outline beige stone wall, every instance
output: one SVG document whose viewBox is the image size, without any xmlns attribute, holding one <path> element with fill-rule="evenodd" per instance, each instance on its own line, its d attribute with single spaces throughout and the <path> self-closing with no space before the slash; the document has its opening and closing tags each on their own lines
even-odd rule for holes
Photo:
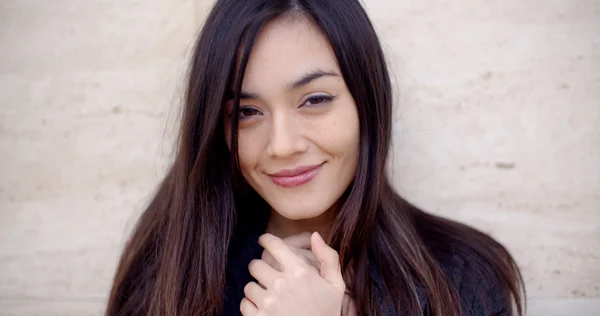
<svg viewBox="0 0 600 316">
<path fill-rule="evenodd" d="M 529 293 L 529 315 L 600 315 L 600 2 L 593 0 L 512 0 L 406 1 L 364 0 L 383 40 L 398 87 L 393 169 L 395 183 L 405 196 L 426 209 L 476 225 L 507 245 L 522 268 Z M 128 232 L 161 176 L 171 151 L 172 122 L 177 118 L 187 51 L 210 3 L 206 0 L 49 1 L 5 0 L 0 4 L 0 227 L 0 315 L 101 315 L 119 251 Z"/>
</svg>

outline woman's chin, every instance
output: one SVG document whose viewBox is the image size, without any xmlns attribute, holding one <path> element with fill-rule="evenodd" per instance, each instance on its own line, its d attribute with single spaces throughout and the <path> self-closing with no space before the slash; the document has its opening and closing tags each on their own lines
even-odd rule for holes
<svg viewBox="0 0 600 316">
<path fill-rule="evenodd" d="M 286 211 L 279 211 L 278 209 L 274 209 L 274 213 L 275 212 L 280 216 L 288 220 L 297 221 L 314 219 L 319 217 L 325 213 L 325 209 L 317 209 L 313 211 L 304 209 L 302 210 L 291 210 L 287 207 Z"/>
</svg>

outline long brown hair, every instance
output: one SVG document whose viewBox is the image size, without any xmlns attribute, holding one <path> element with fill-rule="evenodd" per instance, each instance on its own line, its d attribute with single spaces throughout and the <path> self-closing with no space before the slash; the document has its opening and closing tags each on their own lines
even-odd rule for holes
<svg viewBox="0 0 600 316">
<path fill-rule="evenodd" d="M 400 197 L 391 186 L 387 177 L 386 166 L 391 137 L 392 91 L 388 71 L 379 41 L 365 12 L 357 0 L 217 0 L 199 36 L 192 59 L 175 161 L 137 225 L 123 252 L 115 277 L 108 304 L 107 315 L 210 315 L 222 313 L 228 250 L 234 237 L 247 226 L 264 219 L 268 208 L 260 197 L 240 185 L 237 152 L 237 116 L 233 115 L 231 152 L 227 149 L 223 128 L 223 104 L 229 90 L 235 92 L 233 113 L 237 113 L 240 89 L 248 57 L 257 34 L 266 23 L 287 14 L 303 14 L 319 27 L 333 49 L 346 84 L 356 103 L 360 120 L 360 149 L 355 179 L 346 192 L 331 231 L 330 245 L 339 251 L 343 271 L 352 270 L 352 279 L 348 281 L 360 315 L 368 315 L 379 306 L 390 306 L 396 315 L 464 315 L 464 299 L 444 267 L 453 265 L 439 258 L 460 257 L 468 266 L 467 281 L 481 285 L 480 298 L 493 289 L 510 310 L 522 316 L 524 297 L 523 281 L 515 263 L 505 248 L 485 234 L 467 226 L 423 212 Z M 382 280 L 383 288 L 377 288 L 373 279 L 374 268 Z M 374 291 L 380 292 L 384 305 L 375 302 Z"/>
</svg>

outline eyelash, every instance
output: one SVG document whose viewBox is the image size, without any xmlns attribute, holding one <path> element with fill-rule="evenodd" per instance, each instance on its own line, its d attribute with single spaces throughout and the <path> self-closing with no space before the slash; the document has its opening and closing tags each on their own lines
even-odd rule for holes
<svg viewBox="0 0 600 316">
<path fill-rule="evenodd" d="M 299 107 L 308 106 L 318 106 L 322 104 L 328 103 L 334 100 L 337 96 L 321 95 L 317 95 L 307 98 L 306 101 Z M 260 113 L 260 115 L 263 115 L 261 111 L 253 107 L 249 106 L 243 106 L 239 108 L 239 119 L 245 119 L 253 115 L 249 115 L 243 116 L 242 112 L 246 111 L 250 111 L 254 114 Z M 319 101 L 321 102 L 316 102 L 313 104 L 307 104 L 307 103 L 313 101 Z"/>
<path fill-rule="evenodd" d="M 301 107 L 306 105 L 313 106 L 317 106 L 321 104 L 328 103 L 332 101 L 336 98 L 336 96 L 322 95 L 316 95 L 309 97 L 301 106 Z M 310 101 L 314 101 L 317 100 L 323 100 L 320 102 L 315 103 L 317 104 L 308 104 L 306 103 Z"/>
<path fill-rule="evenodd" d="M 239 115 L 238 115 L 240 120 L 243 119 L 247 118 L 249 116 L 242 116 L 242 113 L 245 111 L 253 111 L 254 113 L 258 113 L 262 114 L 263 113 L 259 110 L 253 107 L 247 106 L 243 106 L 239 108 Z"/>
</svg>

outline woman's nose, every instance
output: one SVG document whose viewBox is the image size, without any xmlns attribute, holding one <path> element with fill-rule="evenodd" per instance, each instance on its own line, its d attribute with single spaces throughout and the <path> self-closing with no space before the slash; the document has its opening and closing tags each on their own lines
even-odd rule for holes
<svg viewBox="0 0 600 316">
<path fill-rule="evenodd" d="M 301 124 L 292 112 L 293 111 L 275 113 L 272 118 L 269 142 L 266 153 L 273 158 L 284 158 L 293 156 L 306 151 L 308 147 L 307 141 L 302 132 Z"/>
</svg>

